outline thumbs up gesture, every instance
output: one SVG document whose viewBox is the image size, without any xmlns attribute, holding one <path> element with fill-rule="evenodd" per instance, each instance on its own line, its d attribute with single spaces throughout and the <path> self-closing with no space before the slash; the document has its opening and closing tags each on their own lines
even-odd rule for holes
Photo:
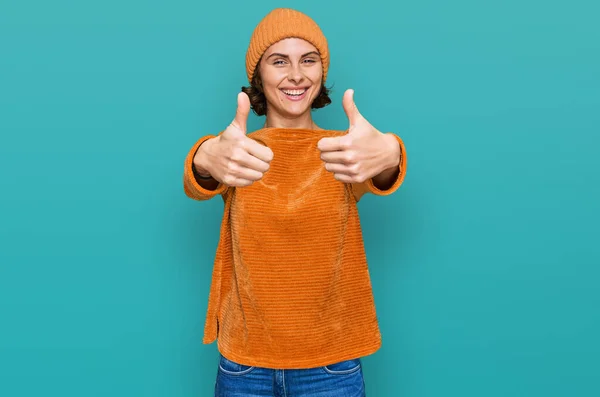
<svg viewBox="0 0 600 397">
<path fill-rule="evenodd" d="M 346 135 L 338 137 L 328 137 L 320 139 L 317 146 L 321 153 L 321 158 L 324 162 L 327 170 L 333 173 L 335 179 L 347 183 L 361 183 L 399 164 L 399 147 L 394 138 L 377 130 L 360 113 L 353 99 L 354 91 L 349 89 L 344 94 L 342 104 L 349 121 L 349 128 Z"/>
<path fill-rule="evenodd" d="M 235 117 L 228 127 L 217 137 L 208 140 L 201 145 L 194 159 L 194 164 L 200 176 L 208 174 L 218 181 L 226 185 L 239 187 L 251 185 L 255 181 L 260 180 L 270 167 L 270 163 L 273 158 L 273 152 L 267 147 L 250 138 L 246 134 L 248 117 L 250 109 L 250 102 L 248 96 L 242 92 L 238 94 L 237 110 Z"/>
</svg>

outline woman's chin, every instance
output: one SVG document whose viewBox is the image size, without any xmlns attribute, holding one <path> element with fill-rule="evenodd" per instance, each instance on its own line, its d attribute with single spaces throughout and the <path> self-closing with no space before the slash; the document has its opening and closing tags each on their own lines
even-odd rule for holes
<svg viewBox="0 0 600 397">
<path fill-rule="evenodd" d="M 279 102 L 275 104 L 268 104 L 268 108 L 271 108 L 274 112 L 279 114 L 285 118 L 290 119 L 298 118 L 305 115 L 311 111 L 310 103 L 307 101 L 297 101 L 299 102 L 285 101 L 279 101 Z"/>
<path fill-rule="evenodd" d="M 289 103 L 283 103 L 281 107 L 282 113 L 289 117 L 299 117 L 304 115 L 308 112 L 310 112 L 310 107 L 307 102 L 301 101 L 302 102 L 293 103 L 287 102 Z"/>
<path fill-rule="evenodd" d="M 288 116 L 294 118 L 298 118 L 305 115 L 310 112 L 310 109 L 308 108 L 304 108 L 300 109 L 291 109 L 287 112 Z"/>
</svg>

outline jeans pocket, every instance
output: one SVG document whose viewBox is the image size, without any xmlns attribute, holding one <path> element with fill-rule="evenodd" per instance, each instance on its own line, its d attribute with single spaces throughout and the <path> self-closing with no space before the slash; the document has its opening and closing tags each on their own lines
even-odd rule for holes
<svg viewBox="0 0 600 397">
<path fill-rule="evenodd" d="M 361 361 L 359 357 L 354 359 L 350 359 L 327 365 L 322 367 L 325 372 L 332 375 L 341 375 L 353 373 L 361 369 Z"/>
<path fill-rule="evenodd" d="M 220 353 L 219 370 L 223 373 L 235 376 L 240 376 L 248 373 L 256 367 L 237 363 L 233 361 L 228 359 L 221 354 Z"/>
</svg>

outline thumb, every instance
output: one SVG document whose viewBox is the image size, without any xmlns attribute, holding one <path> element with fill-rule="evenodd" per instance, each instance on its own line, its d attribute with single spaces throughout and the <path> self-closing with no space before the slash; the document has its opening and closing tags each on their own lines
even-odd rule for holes
<svg viewBox="0 0 600 397">
<path fill-rule="evenodd" d="M 234 126 L 246 134 L 247 126 L 247 121 L 250 110 L 250 102 L 249 98 L 246 93 L 240 92 L 237 97 L 237 108 L 235 117 L 232 123 L 233 127 Z"/>
<path fill-rule="evenodd" d="M 355 90 L 349 89 L 345 91 L 342 102 L 344 110 L 348 118 L 351 127 L 356 124 L 361 115 L 353 99 L 354 91 Z"/>
</svg>

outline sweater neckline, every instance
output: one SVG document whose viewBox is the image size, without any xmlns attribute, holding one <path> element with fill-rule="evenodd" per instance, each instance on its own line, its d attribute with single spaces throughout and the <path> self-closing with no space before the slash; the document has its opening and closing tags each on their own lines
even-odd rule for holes
<svg viewBox="0 0 600 397">
<path fill-rule="evenodd" d="M 269 138 L 274 139 L 280 139 L 284 140 L 290 138 L 310 138 L 321 137 L 325 135 L 340 135 L 346 133 L 346 131 L 323 129 L 294 128 L 271 127 L 264 127 L 254 131 L 257 135 L 268 134 Z"/>
<path fill-rule="evenodd" d="M 264 130 L 267 131 L 278 131 L 295 132 L 304 133 L 302 132 L 315 133 L 321 131 L 329 131 L 326 129 L 320 129 L 300 128 L 296 128 L 276 127 L 263 127 L 257 130 L 258 131 Z"/>
</svg>

